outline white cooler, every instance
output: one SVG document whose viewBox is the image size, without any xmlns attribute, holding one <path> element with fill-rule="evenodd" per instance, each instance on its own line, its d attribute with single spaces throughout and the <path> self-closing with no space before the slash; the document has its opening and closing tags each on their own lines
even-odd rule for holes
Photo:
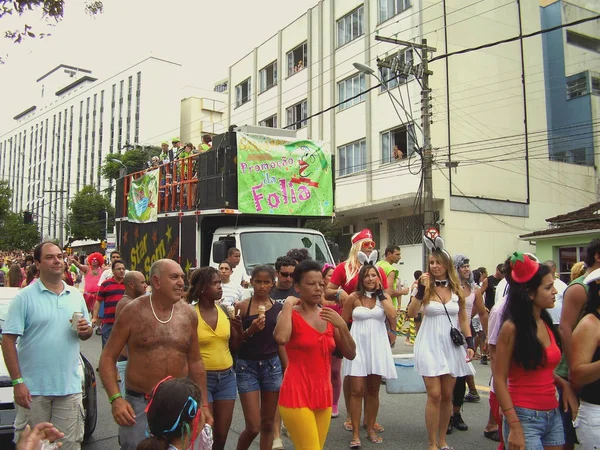
<svg viewBox="0 0 600 450">
<path fill-rule="evenodd" d="M 397 375 L 397 379 L 390 379 L 386 380 L 386 392 L 389 394 L 399 394 L 422 393 L 426 392 L 425 386 L 422 378 L 415 369 L 414 364 L 414 354 L 399 354 L 397 355 L 393 355 Z"/>
</svg>

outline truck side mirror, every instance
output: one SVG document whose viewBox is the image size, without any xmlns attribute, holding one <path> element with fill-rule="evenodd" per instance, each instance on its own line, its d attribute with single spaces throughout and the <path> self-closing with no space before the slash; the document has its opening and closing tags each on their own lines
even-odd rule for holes
<svg viewBox="0 0 600 450">
<path fill-rule="evenodd" d="M 217 241 L 213 243 L 212 251 L 213 257 L 213 262 L 218 264 L 222 262 L 227 258 L 228 246 L 226 241 Z"/>
</svg>

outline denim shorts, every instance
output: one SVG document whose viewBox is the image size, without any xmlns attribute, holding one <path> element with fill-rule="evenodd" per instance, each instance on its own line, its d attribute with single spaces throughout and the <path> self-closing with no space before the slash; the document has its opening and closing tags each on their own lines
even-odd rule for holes
<svg viewBox="0 0 600 450">
<path fill-rule="evenodd" d="M 547 446 L 560 446 L 564 445 L 565 441 L 561 414 L 558 408 L 548 411 L 539 411 L 515 406 L 515 411 L 523 429 L 526 450 L 542 450 Z M 506 418 L 504 416 L 503 430 L 504 442 L 508 442 L 508 437 L 510 428 Z"/>
<path fill-rule="evenodd" d="M 246 360 L 238 358 L 236 365 L 236 370 L 238 390 L 240 394 L 261 390 L 261 391 L 278 392 L 282 382 L 283 374 L 281 362 L 277 354 L 271 358 L 266 360 Z"/>
<path fill-rule="evenodd" d="M 207 380 L 208 402 L 211 403 L 214 401 L 229 400 L 235 400 L 237 396 L 236 387 L 236 374 L 232 367 L 223 371 L 206 371 Z"/>
</svg>

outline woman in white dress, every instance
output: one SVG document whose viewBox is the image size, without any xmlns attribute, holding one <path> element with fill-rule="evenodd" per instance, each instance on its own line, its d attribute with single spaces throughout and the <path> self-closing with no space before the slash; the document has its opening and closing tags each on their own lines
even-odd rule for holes
<svg viewBox="0 0 600 450">
<path fill-rule="evenodd" d="M 452 411 L 452 396 L 456 378 L 475 374 L 472 365 L 468 364 L 473 356 L 473 340 L 466 312 L 465 300 L 451 256 L 443 249 L 443 241 L 439 236 L 431 238 L 426 236 L 425 241 L 431 251 L 429 259 L 429 270 L 421 276 L 416 294 L 407 311 L 409 317 L 415 317 L 423 304 L 423 321 L 414 346 L 416 371 L 423 377 L 427 393 L 426 415 L 426 424 L 429 440 L 429 450 L 451 450 L 446 441 L 447 428 Z M 451 334 L 451 327 L 461 330 L 466 340 L 468 348 L 454 343 Z"/>
<path fill-rule="evenodd" d="M 360 448 L 360 424 L 362 399 L 365 398 L 365 419 L 368 439 L 373 443 L 382 443 L 382 438 L 375 433 L 374 426 L 379 407 L 379 393 L 382 376 L 389 380 L 397 377 L 390 344 L 396 340 L 396 311 L 390 297 L 382 291 L 382 280 L 377 268 L 369 260 L 359 271 L 357 289 L 344 303 L 342 316 L 346 322 L 352 321 L 351 334 L 356 344 L 356 356 L 354 360 L 344 360 L 343 374 L 350 377 L 351 393 L 349 410 L 354 433 L 349 448 Z M 387 331 L 386 320 L 390 327 L 391 332 Z"/>
</svg>

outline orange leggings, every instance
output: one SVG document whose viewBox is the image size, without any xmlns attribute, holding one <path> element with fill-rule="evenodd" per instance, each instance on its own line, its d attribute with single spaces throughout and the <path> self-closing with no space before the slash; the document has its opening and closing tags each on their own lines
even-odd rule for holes
<svg viewBox="0 0 600 450">
<path fill-rule="evenodd" d="M 281 416 L 296 450 L 323 450 L 329 428 L 331 417 L 331 408 L 316 410 L 312 410 L 308 408 L 288 408 L 279 406 Z"/>
</svg>

